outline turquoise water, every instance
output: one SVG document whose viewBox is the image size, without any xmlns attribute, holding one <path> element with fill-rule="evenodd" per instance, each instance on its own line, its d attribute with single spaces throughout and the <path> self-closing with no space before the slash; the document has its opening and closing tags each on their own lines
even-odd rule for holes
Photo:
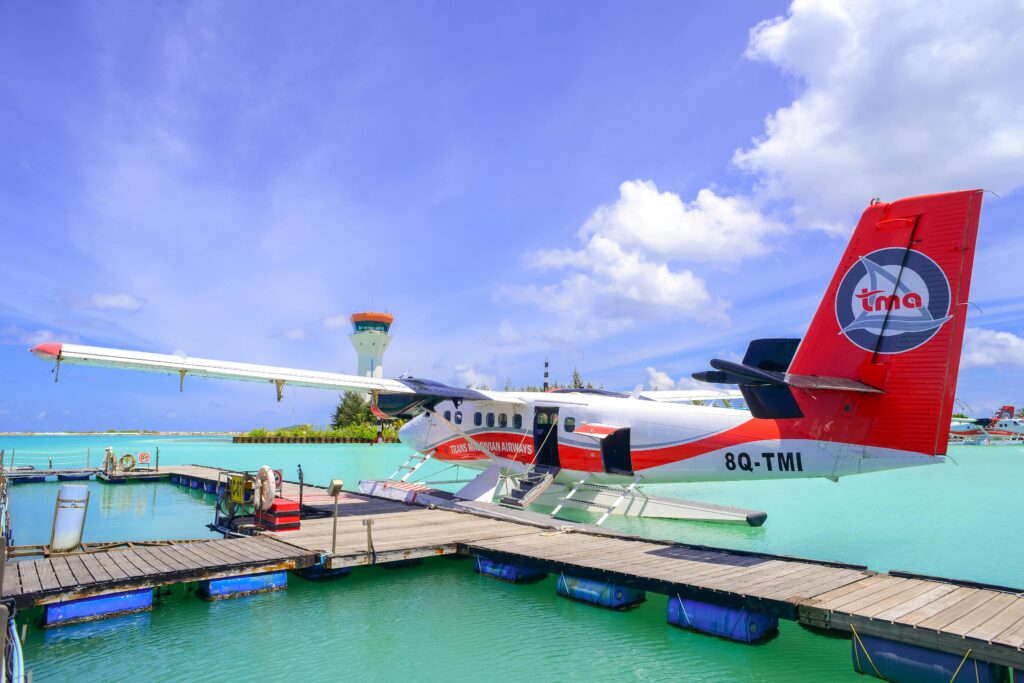
<svg viewBox="0 0 1024 683">
<path fill-rule="evenodd" d="M 264 678 L 382 680 L 443 678 L 455 681 L 487 679 L 581 681 L 662 680 L 827 681 L 866 680 L 852 672 L 848 641 L 822 637 L 783 621 L 780 636 L 760 646 L 745 646 L 672 628 L 665 624 L 666 597 L 651 594 L 644 605 L 625 613 L 610 612 L 557 598 L 553 578 L 530 586 L 515 586 L 475 576 L 470 561 L 438 559 L 404 570 L 360 569 L 347 578 L 316 584 L 294 577 L 283 593 L 209 604 L 178 586 L 149 614 L 50 631 L 30 627 L 25 653 L 36 680 L 221 680 L 257 670 Z M 653 537 L 861 563 L 876 569 L 894 568 L 1019 586 L 1024 584 L 1024 531 L 1018 517 L 1024 473 L 1024 448 L 959 447 L 951 464 L 854 477 L 839 482 L 801 481 L 651 487 L 650 492 L 763 509 L 770 515 L 762 529 L 695 523 L 610 518 L 607 526 Z M 268 463 L 294 479 L 300 462 L 311 484 L 341 476 L 352 489 L 360 478 L 386 477 L 409 453 L 403 446 L 245 445 L 207 439 L 104 437 L 0 437 L 0 448 L 18 450 L 16 465 L 51 456 L 37 453 L 92 448 L 93 455 L 111 444 L 120 452 L 160 449 L 161 464 L 203 463 L 249 470 Z M 167 484 L 94 485 L 86 534 L 88 539 L 206 537 L 212 498 Z M 12 488 L 12 517 L 17 543 L 45 542 L 57 485 L 29 484 Z"/>
</svg>

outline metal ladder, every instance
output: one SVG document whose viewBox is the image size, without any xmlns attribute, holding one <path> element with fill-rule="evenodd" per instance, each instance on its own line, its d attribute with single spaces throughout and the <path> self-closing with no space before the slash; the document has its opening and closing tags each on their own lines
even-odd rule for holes
<svg viewBox="0 0 1024 683">
<path fill-rule="evenodd" d="M 560 503 L 551 511 L 551 517 L 555 518 L 565 504 L 576 505 L 588 508 L 600 508 L 605 511 L 595 524 L 600 527 L 619 505 L 629 496 L 633 494 L 643 477 L 642 475 L 636 475 L 632 481 L 625 487 L 618 487 L 595 484 L 587 484 L 590 474 L 576 483 L 567 496 L 560 499 Z M 573 496 L 582 488 L 586 488 L 610 492 L 618 489 L 620 496 L 610 505 L 573 499 Z"/>
<path fill-rule="evenodd" d="M 389 478 L 391 480 L 395 480 L 403 470 L 407 470 L 403 476 L 397 481 L 404 482 L 427 462 L 433 455 L 416 452 L 409 457 L 405 463 L 399 466 Z"/>
</svg>

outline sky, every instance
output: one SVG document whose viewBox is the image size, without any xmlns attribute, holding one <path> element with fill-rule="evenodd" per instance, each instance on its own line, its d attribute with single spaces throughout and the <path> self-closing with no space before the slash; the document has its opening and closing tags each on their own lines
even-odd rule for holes
<svg viewBox="0 0 1024 683">
<path fill-rule="evenodd" d="M 176 377 L 64 366 L 56 384 L 52 367 L 25 352 L 35 342 L 60 341 L 342 372 L 356 370 L 346 317 L 355 310 L 387 310 L 396 316 L 384 372 L 494 388 L 540 383 L 545 357 L 555 380 L 567 381 L 575 367 L 592 383 L 614 389 L 687 387 L 711 357 L 739 358 L 754 337 L 802 336 L 861 212 L 870 200 L 977 187 L 986 188 L 958 395 L 966 412 L 982 415 L 1005 403 L 1024 404 L 1024 233 L 1024 4 L 1013 2 L 802 0 L 793 2 L 569 2 L 236 3 L 4 2 L 0 12 L 0 431 L 137 429 L 236 430 L 328 421 L 335 393 L 291 388 L 277 404 L 273 386 L 187 378 L 182 393 Z"/>
</svg>

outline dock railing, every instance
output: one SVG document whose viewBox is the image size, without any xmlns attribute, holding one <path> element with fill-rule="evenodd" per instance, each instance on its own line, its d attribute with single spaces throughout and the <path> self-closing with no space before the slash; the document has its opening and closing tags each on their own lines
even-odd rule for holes
<svg viewBox="0 0 1024 683">
<path fill-rule="evenodd" d="M 3 652 L 4 662 L 0 683 L 22 683 L 26 680 L 23 654 L 21 642 L 18 636 L 15 620 L 16 610 L 12 599 L 0 600 L 0 635 L 0 652 Z M 9 488 L 7 477 L 0 469 L 0 587 L 3 584 L 8 557 L 8 547 L 12 541 L 11 534 Z"/>
</svg>

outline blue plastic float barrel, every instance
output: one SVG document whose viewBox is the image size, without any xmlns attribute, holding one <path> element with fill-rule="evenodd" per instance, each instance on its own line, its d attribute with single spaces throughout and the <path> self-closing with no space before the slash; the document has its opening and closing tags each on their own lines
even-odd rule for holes
<svg viewBox="0 0 1024 683">
<path fill-rule="evenodd" d="M 528 566 L 495 561 L 477 556 L 474 571 L 479 574 L 514 583 L 534 581 L 542 579 L 547 575 L 544 571 Z"/>
<path fill-rule="evenodd" d="M 637 605 L 646 600 L 645 591 L 596 580 L 583 579 L 564 575 L 559 576 L 557 587 L 557 593 L 564 597 L 583 602 L 612 609 L 624 609 Z"/>
<path fill-rule="evenodd" d="M 204 481 L 203 484 L 204 491 L 207 493 L 216 493 L 217 487 L 216 482 L 212 481 Z"/>
<path fill-rule="evenodd" d="M 44 607 L 42 624 L 44 628 L 67 625 L 150 610 L 152 606 L 152 589 L 147 588 L 124 592 L 50 604 Z"/>
<path fill-rule="evenodd" d="M 704 633 L 747 643 L 755 642 L 775 633 L 778 629 L 778 619 L 746 608 L 733 608 L 674 596 L 669 599 L 667 620 L 670 624 Z"/>
<path fill-rule="evenodd" d="M 852 655 L 854 666 L 857 672 L 897 683 L 999 683 L 1005 680 L 1002 667 L 957 655 L 890 640 L 869 636 L 855 636 L 852 640 Z"/>
<path fill-rule="evenodd" d="M 251 594 L 281 590 L 287 587 L 287 572 L 283 571 L 272 572 L 201 581 L 198 589 L 199 595 L 208 600 L 217 600 Z"/>
</svg>

